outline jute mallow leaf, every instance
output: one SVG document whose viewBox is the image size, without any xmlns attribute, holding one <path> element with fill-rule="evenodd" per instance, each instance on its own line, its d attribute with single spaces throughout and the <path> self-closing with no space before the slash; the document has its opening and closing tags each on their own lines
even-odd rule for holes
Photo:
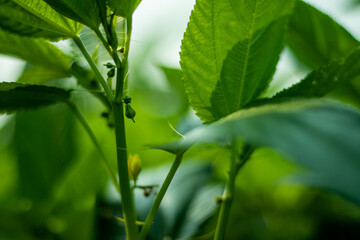
<svg viewBox="0 0 360 240">
<path fill-rule="evenodd" d="M 224 61 L 228 55 L 229 50 L 233 49 L 229 56 L 228 64 L 230 66 L 238 62 L 240 66 L 236 70 L 240 83 L 243 78 L 247 81 L 247 77 L 251 75 L 250 72 L 258 70 L 253 68 L 255 59 L 251 57 L 257 53 L 259 58 L 262 54 L 258 52 L 265 41 L 271 41 L 271 38 L 262 35 L 270 35 L 265 31 L 273 31 L 266 28 L 276 20 L 288 15 L 292 10 L 294 1 L 284 0 L 273 1 L 263 0 L 224 0 L 220 1 L 212 0 L 198 0 L 191 15 L 189 23 L 182 42 L 180 63 L 183 71 L 184 82 L 191 106 L 195 109 L 199 117 L 206 122 L 210 122 L 219 118 L 219 113 L 213 110 L 212 95 L 218 84 L 221 90 L 220 82 L 219 83 Z M 275 60 L 271 59 L 264 62 L 271 62 L 262 71 L 265 76 L 271 75 L 272 63 Z M 272 26 L 274 33 L 276 39 L 280 39 L 279 35 L 281 26 Z M 220 90 L 219 96 L 214 97 L 213 101 L 219 98 L 225 99 Z M 275 46 L 275 50 L 274 59 L 277 59 L 278 46 Z M 227 70 L 223 77 L 223 82 L 230 74 Z M 264 78 L 259 74 L 254 81 L 259 81 Z M 236 55 L 241 51 L 241 56 L 237 60 Z M 241 88 L 241 84 L 237 83 L 235 87 Z M 256 38 L 260 37 L 259 42 Z M 280 40 L 277 44 L 281 44 Z M 270 43 L 268 45 L 275 45 Z"/>
</svg>

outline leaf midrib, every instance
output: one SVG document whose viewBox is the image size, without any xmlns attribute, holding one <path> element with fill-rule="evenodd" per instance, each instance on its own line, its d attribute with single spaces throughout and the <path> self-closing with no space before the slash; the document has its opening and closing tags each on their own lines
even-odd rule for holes
<svg viewBox="0 0 360 240">
<path fill-rule="evenodd" d="M 254 11 L 252 15 L 251 25 L 249 29 L 249 36 L 247 44 L 247 48 L 245 56 L 245 60 L 241 78 L 240 81 L 240 88 L 239 93 L 237 96 L 237 101 L 236 110 L 240 109 L 242 97 L 244 89 L 244 84 L 246 76 L 248 65 L 248 60 L 251 48 L 253 35 L 254 33 L 254 29 L 256 14 L 258 6 L 258 2 L 259 1 L 255 0 L 255 6 Z"/>
<path fill-rule="evenodd" d="M 221 69 L 219 69 L 219 64 L 216 52 L 217 47 L 216 45 L 215 28 L 216 30 L 215 23 L 215 8 L 214 10 L 215 1 L 217 1 L 218 0 L 213 0 L 212 3 L 211 13 L 212 15 L 212 38 L 214 54 L 215 63 L 217 70 L 216 72 L 219 72 L 218 76 L 219 78 L 219 87 L 221 91 L 222 97 L 224 100 L 226 108 L 226 110 L 229 114 L 230 111 L 229 104 L 226 97 L 225 96 L 224 88 L 222 84 L 221 77 Z M 213 117 L 217 118 L 216 116 Z"/>
</svg>

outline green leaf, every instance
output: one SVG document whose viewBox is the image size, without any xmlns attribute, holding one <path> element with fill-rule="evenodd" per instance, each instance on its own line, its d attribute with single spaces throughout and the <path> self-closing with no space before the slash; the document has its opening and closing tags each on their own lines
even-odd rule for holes
<svg viewBox="0 0 360 240">
<path fill-rule="evenodd" d="M 70 97 L 70 92 L 66 90 L 59 88 L 36 85 L 34 85 L 17 83 L 3 82 L 0 85 L 0 113 L 12 113 L 16 111 L 23 110 L 31 109 L 45 106 L 59 102 L 63 102 L 67 101 Z"/>
<path fill-rule="evenodd" d="M 268 85 L 274 72 L 283 46 L 282 42 L 286 24 L 286 18 L 281 18 L 265 28 L 258 31 L 248 39 L 239 42 L 229 51 L 224 61 L 220 78 L 212 95 L 211 102 L 211 107 L 209 110 L 216 119 L 226 116 L 244 107 L 249 102 L 259 96 Z"/>
<path fill-rule="evenodd" d="M 219 81 L 224 61 L 229 51 L 238 43 L 247 40 L 253 43 L 253 37 L 258 35 L 258 31 L 264 29 L 273 21 L 289 14 L 292 11 L 293 1 L 283 0 L 276 1 L 256 0 L 243 0 L 241 1 L 229 0 L 218 1 L 198 0 L 191 15 L 189 23 L 182 42 L 180 63 L 183 71 L 184 82 L 191 106 L 196 110 L 198 116 L 205 122 L 214 121 L 216 118 L 211 111 L 211 96 Z"/>
<path fill-rule="evenodd" d="M 41 38 L 45 38 L 53 40 L 58 40 L 75 36 L 81 31 L 81 25 L 59 14 L 50 7 L 43 1 L 39 0 L 0 0 L 0 28 L 7 31 L 24 36 Z"/>
<path fill-rule="evenodd" d="M 161 148 L 174 152 L 186 149 L 196 142 L 209 142 L 230 143 L 233 138 L 240 138 L 253 146 L 263 146 L 275 149 L 285 154 L 292 160 L 311 170 L 321 179 L 330 180 L 329 184 L 339 193 L 360 205 L 360 191 L 352 191 L 360 185 L 360 150 L 359 146 L 360 140 L 360 115 L 358 111 L 339 105 L 322 101 L 309 100 L 307 101 L 297 101 L 263 106 L 239 111 L 227 117 L 207 126 L 193 130 L 182 139 L 166 145 L 162 145 Z"/>
<path fill-rule="evenodd" d="M 125 17 L 131 16 L 136 9 L 139 4 L 140 4 L 141 0 L 108 0 L 109 7 L 115 12 L 115 14 L 120 16 Z"/>
<path fill-rule="evenodd" d="M 88 26 L 93 29 L 98 29 L 100 22 L 100 15 L 99 8 L 95 0 L 43 0 L 47 3 L 54 9 L 61 14 L 69 18 Z"/>
<path fill-rule="evenodd" d="M 322 69 L 316 71 L 323 71 L 332 71 L 331 68 L 333 67 L 337 68 L 337 64 L 331 63 L 328 67 L 324 67 L 332 61 L 341 61 L 338 63 L 342 66 L 341 59 L 349 54 L 360 46 L 360 43 L 348 32 L 331 18 L 308 4 L 298 1 L 294 11 L 290 19 L 287 35 L 287 43 L 298 59 L 311 69 L 316 69 L 322 65 Z M 329 73 L 330 78 L 326 77 L 322 80 L 318 79 L 319 83 L 324 85 L 320 94 L 324 94 L 329 91 L 335 89 L 331 94 L 344 101 L 350 103 L 360 106 L 360 90 L 358 87 L 359 78 L 351 78 L 343 79 L 339 77 L 339 84 L 333 84 L 332 81 L 326 83 L 326 80 L 331 80 L 336 78 L 331 78 L 331 73 Z M 300 83 L 300 86 L 310 86 L 310 84 Z M 350 65 L 350 72 L 354 70 Z M 320 88 L 318 84 L 315 88 Z M 350 55 L 354 56 L 354 52 Z M 347 71 L 344 68 L 343 72 Z M 314 86 L 310 88 L 313 89 L 314 91 Z M 315 73 L 313 75 L 320 75 Z"/>
<path fill-rule="evenodd" d="M 331 60 L 336 60 L 347 55 L 354 49 L 359 46 L 359 42 L 341 26 L 328 16 L 315 8 L 301 1 L 297 1 L 293 13 L 290 18 L 289 25 L 286 37 L 288 45 L 298 58 L 312 69 L 316 69 L 318 66 L 328 64 Z"/>
<path fill-rule="evenodd" d="M 21 37 L 17 35 L 8 33 L 0 30 L 0 54 L 4 54 L 14 56 L 20 58 L 33 64 L 55 69 L 59 71 L 63 71 L 65 75 L 69 71 L 71 63 L 71 58 L 66 55 L 61 51 L 53 45 L 44 40 L 38 39 L 34 39 L 26 37 Z"/>
<path fill-rule="evenodd" d="M 58 70 L 45 67 L 42 66 L 32 65 L 27 64 L 24 70 L 21 75 L 17 80 L 17 82 L 24 83 L 32 84 L 41 85 L 50 81 L 57 79 L 70 77 L 71 76 L 67 73 L 62 72 L 64 71 L 58 71 Z"/>
<path fill-rule="evenodd" d="M 355 78 L 360 76 L 360 48 L 358 48 L 346 58 L 336 62 L 333 62 L 326 66 L 318 69 L 309 74 L 305 79 L 278 93 L 272 99 L 286 98 L 299 97 L 305 97 L 309 98 L 314 97 L 321 97 L 327 94 L 334 89 L 339 86 L 345 83 L 349 82 Z"/>
</svg>

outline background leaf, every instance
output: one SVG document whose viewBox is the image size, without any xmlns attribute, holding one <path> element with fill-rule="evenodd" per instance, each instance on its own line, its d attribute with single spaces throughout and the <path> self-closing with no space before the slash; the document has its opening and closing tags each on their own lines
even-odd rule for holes
<svg viewBox="0 0 360 240">
<path fill-rule="evenodd" d="M 33 64 L 44 66 L 48 68 L 57 69 L 55 70 L 60 71 L 65 74 L 69 71 L 71 63 L 71 58 L 66 55 L 61 51 L 53 45 L 49 43 L 44 40 L 38 39 L 34 39 L 26 37 L 21 37 L 17 35 L 8 33 L 0 30 L 0 54 L 4 54 L 14 56 L 20 58 Z"/>
<path fill-rule="evenodd" d="M 16 115 L 16 126 L 14 136 L 14 142 L 17 155 L 19 174 L 19 192 L 21 196 L 30 199 L 38 204 L 49 197 L 53 192 L 52 188 L 60 179 L 74 160 L 76 151 L 75 144 L 74 127 L 75 119 L 72 113 L 67 106 L 59 106 L 59 107 L 23 112 Z M 61 114 L 58 113 L 61 109 Z"/>
<path fill-rule="evenodd" d="M 45 38 L 53 40 L 58 40 L 78 35 L 81 29 L 81 25 L 59 14 L 50 7 L 42 0 L 2 0 L 0 3 L 0 28 L 7 31 L 24 36 Z"/>
<path fill-rule="evenodd" d="M 95 0 L 43 0 L 46 2 L 54 9 L 61 14 L 67 17 L 90 27 L 90 28 L 95 29 L 99 27 L 100 21 L 99 8 Z"/>
<path fill-rule="evenodd" d="M 272 2 L 261 0 L 254 1 L 250 0 L 240 1 L 227 0 L 221 1 L 214 1 L 198 0 L 191 15 L 189 23 L 182 42 L 180 63 L 182 67 L 185 87 L 189 97 L 190 105 L 194 108 L 198 115 L 203 121 L 208 122 L 216 120 L 216 118 L 211 111 L 211 95 L 220 79 L 223 62 L 226 57 L 228 52 L 236 43 L 248 39 L 259 30 L 264 28 L 277 19 L 290 13 L 293 5 L 293 1 L 287 1 L 283 0 Z"/>
<path fill-rule="evenodd" d="M 293 13 L 290 18 L 289 25 L 286 37 L 287 43 L 291 49 L 300 60 L 312 69 L 316 69 L 318 66 L 328 64 L 330 61 L 338 59 L 345 56 L 355 49 L 360 44 L 357 40 L 341 26 L 328 16 L 315 8 L 301 1 L 297 1 Z"/>
<path fill-rule="evenodd" d="M 220 78 L 212 95 L 211 100 L 211 105 L 210 112 L 218 119 L 236 111 L 243 107 L 249 102 L 257 97 L 268 86 L 276 67 L 283 44 L 283 37 L 285 30 L 285 26 L 287 22 L 285 17 L 275 21 L 265 28 L 258 31 L 245 40 L 239 42 L 229 51 L 224 61 Z"/>
<path fill-rule="evenodd" d="M 321 101 L 300 101 L 269 105 L 239 111 L 210 125 L 192 131 L 176 143 L 162 146 L 170 151 L 185 149 L 197 142 L 212 142 L 229 143 L 233 137 L 240 137 L 246 142 L 256 146 L 263 146 L 273 148 L 285 154 L 297 163 L 313 171 L 318 178 L 328 183 L 332 190 L 340 194 L 360 205 L 360 193 L 357 189 L 360 183 L 360 162 L 358 156 L 360 156 L 360 114 L 355 110 L 338 105 L 326 103 Z"/>
<path fill-rule="evenodd" d="M 27 109 L 36 108 L 52 104 L 58 102 L 63 102 L 68 100 L 70 96 L 70 92 L 66 90 L 59 88 L 43 86 L 17 83 L 12 83 L 4 82 L 0 84 L 0 113 L 11 113 L 19 110 L 23 110 Z"/>
<path fill-rule="evenodd" d="M 331 18 L 315 8 L 299 0 L 291 17 L 287 35 L 287 43 L 298 59 L 312 70 L 316 69 L 320 66 L 328 65 L 331 61 L 338 60 L 347 55 L 360 45 L 359 41 L 356 39 L 340 25 Z M 332 95 L 346 102 L 354 105 L 360 107 L 360 78 L 355 78 L 350 81 L 344 81 Z"/>
<path fill-rule="evenodd" d="M 338 86 L 344 83 L 349 82 L 355 78 L 360 76 L 360 47 L 346 58 L 336 62 L 333 62 L 326 66 L 322 67 L 316 70 L 309 74 L 306 78 L 302 80 L 298 83 L 276 94 L 272 99 L 282 98 L 297 97 L 321 97 L 333 90 Z"/>
<path fill-rule="evenodd" d="M 26 64 L 25 68 L 20 77 L 19 77 L 17 81 L 21 83 L 25 83 L 34 84 L 40 85 L 56 79 L 69 77 L 69 74 L 62 71 L 58 71 L 55 69 L 53 69 L 41 66 L 36 65 L 32 65 Z"/>
</svg>

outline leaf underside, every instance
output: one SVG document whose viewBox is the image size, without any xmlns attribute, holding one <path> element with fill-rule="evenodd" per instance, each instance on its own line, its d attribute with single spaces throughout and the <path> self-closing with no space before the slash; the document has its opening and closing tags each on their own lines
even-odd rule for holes
<svg viewBox="0 0 360 240">
<path fill-rule="evenodd" d="M 99 8 L 95 0 L 43 0 L 47 3 L 54 9 L 61 14 L 69 18 L 88 26 L 93 29 L 98 28 L 100 23 L 100 13 Z"/>
<path fill-rule="evenodd" d="M 0 0 L 0 28 L 6 31 L 23 36 L 48 39 L 55 41 L 75 36 L 81 31 L 81 25 L 73 21 L 58 13 L 49 6 L 44 1 L 38 0 Z"/>
<path fill-rule="evenodd" d="M 139 4 L 140 4 L 141 0 L 108 0 L 109 7 L 115 12 L 115 14 L 120 16 L 125 17 L 131 16 Z"/>
<path fill-rule="evenodd" d="M 328 187 L 360 205 L 360 193 L 358 189 L 360 182 L 360 150 L 359 146 L 360 140 L 360 114 L 353 109 L 339 105 L 318 100 L 306 100 L 267 105 L 239 111 L 212 124 L 194 130 L 178 141 L 160 146 L 159 148 L 175 153 L 188 148 L 195 143 L 202 142 L 216 142 L 229 145 L 234 138 L 240 138 L 251 145 L 269 147 L 277 150 L 289 157 L 289 159 L 313 171 L 318 178 L 328 183 Z"/>
<path fill-rule="evenodd" d="M 25 37 L 23 37 L 0 30 L 0 54 L 4 54 L 14 56 L 22 59 L 31 63 L 35 65 L 39 65 L 53 69 L 55 69 L 66 74 L 70 67 L 71 62 L 71 58 L 66 55 L 52 44 L 44 40 L 40 39 L 36 39 Z"/>
</svg>

